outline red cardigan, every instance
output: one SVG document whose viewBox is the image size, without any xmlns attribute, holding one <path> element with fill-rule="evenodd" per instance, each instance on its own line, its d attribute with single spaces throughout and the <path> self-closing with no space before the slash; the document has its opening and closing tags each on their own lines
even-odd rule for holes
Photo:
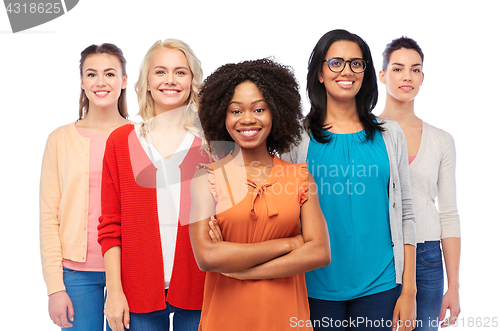
<svg viewBox="0 0 500 331">
<path fill-rule="evenodd" d="M 116 129 L 108 138 L 103 162 L 102 183 L 102 215 L 99 219 L 98 240 L 101 245 L 103 255 L 107 250 L 116 245 L 120 245 L 122 249 L 121 266 L 122 285 L 131 313 L 146 313 L 166 308 L 165 297 L 163 261 L 157 207 L 156 184 L 156 169 L 143 149 L 138 139 L 133 125 L 129 124 Z M 173 269 L 166 301 L 176 307 L 184 309 L 201 310 L 202 304 L 205 273 L 199 270 L 194 258 L 189 237 L 189 217 L 191 205 L 190 182 L 199 163 L 209 163 L 207 155 L 200 153 L 201 140 L 196 137 L 181 166 L 181 191 L 178 229 Z"/>
</svg>

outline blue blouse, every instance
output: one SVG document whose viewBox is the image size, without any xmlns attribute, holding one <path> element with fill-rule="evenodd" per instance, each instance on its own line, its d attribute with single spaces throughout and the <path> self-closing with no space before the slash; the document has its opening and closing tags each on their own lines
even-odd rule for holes
<svg viewBox="0 0 500 331">
<path fill-rule="evenodd" d="M 307 157 L 307 167 L 316 182 L 321 207 L 326 219 L 330 238 L 331 252 L 331 262 L 329 266 L 317 269 L 306 273 L 308 296 L 317 299 L 336 301 L 348 300 L 389 290 L 396 286 L 394 259 L 389 223 L 388 196 L 388 186 L 390 174 L 389 160 L 384 140 L 380 132 L 377 130 L 372 141 L 367 141 L 365 130 L 350 134 L 337 134 L 325 131 L 323 132 L 332 139 L 326 144 L 319 143 L 311 136 Z"/>
</svg>

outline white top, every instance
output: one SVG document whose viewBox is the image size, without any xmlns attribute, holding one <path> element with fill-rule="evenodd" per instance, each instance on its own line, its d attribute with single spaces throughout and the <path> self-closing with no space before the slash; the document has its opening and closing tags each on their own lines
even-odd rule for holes
<svg viewBox="0 0 500 331">
<path fill-rule="evenodd" d="M 189 131 L 176 151 L 168 158 L 163 158 L 151 142 L 151 141 L 141 134 L 141 124 L 136 124 L 135 128 L 137 136 L 146 153 L 157 170 L 156 179 L 157 207 L 162 247 L 165 281 L 165 288 L 168 288 L 172 272 L 175 253 L 176 239 L 179 214 L 181 179 L 181 175 L 180 166 L 188 152 L 194 140 L 195 136 Z"/>
<path fill-rule="evenodd" d="M 460 223 L 456 200 L 456 183 L 455 179 L 456 157 L 455 146 L 453 138 L 449 133 L 423 122 L 423 128 L 421 142 L 417 155 L 409 167 L 411 184 L 411 191 L 416 221 L 417 237 L 417 242 L 432 241 L 450 237 L 460 237 Z M 436 197 L 438 201 L 438 210 L 435 203 Z"/>
</svg>

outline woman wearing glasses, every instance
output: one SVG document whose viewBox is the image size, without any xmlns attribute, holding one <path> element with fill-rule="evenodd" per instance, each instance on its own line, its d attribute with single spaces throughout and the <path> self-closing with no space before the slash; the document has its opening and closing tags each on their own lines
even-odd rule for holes
<svg viewBox="0 0 500 331">
<path fill-rule="evenodd" d="M 422 70 L 424 56 L 420 47 L 413 39 L 401 37 L 388 44 L 383 54 L 383 69 L 379 74 L 381 82 L 385 84 L 387 93 L 385 108 L 381 116 L 397 120 L 405 133 L 409 154 L 412 196 L 414 203 L 417 222 L 417 260 L 416 265 L 418 330 L 437 330 L 439 323 L 445 318 L 446 310 L 450 310 L 450 318 L 443 324 L 453 324 L 460 311 L 458 284 L 460 249 L 460 225 L 456 202 L 455 165 L 455 149 L 453 137 L 446 132 L 424 122 L 415 115 L 414 102 L 424 78 Z M 440 244 L 442 245 L 446 267 L 448 289 L 443 298 L 444 281 L 441 249 Z M 439 204 L 439 213 L 436 209 L 434 201 L 437 196 Z"/>
<path fill-rule="evenodd" d="M 411 198 L 406 145 L 403 132 L 395 121 L 378 119 L 371 113 L 378 98 L 376 75 L 368 45 L 358 36 L 343 30 L 334 30 L 327 33 L 319 40 L 310 57 L 307 80 L 307 87 L 311 109 L 305 120 L 306 132 L 300 145 L 284 158 L 296 162 L 307 162 L 308 169 L 316 181 L 320 204 L 327 221 L 330 239 L 332 261 L 330 265 L 306 273 L 306 278 L 312 322 L 315 329 L 387 329 L 399 325 L 401 330 L 411 330 L 415 315 L 415 225 Z"/>
</svg>

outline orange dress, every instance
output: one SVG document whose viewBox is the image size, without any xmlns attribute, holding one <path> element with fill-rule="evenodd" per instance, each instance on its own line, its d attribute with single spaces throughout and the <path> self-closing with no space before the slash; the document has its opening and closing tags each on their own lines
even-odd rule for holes
<svg viewBox="0 0 500 331">
<path fill-rule="evenodd" d="M 257 186 L 234 161 L 231 154 L 214 164 L 214 170 L 209 166 L 202 166 L 209 171 L 208 177 L 210 188 L 216 203 L 216 214 L 225 242 L 252 243 L 281 238 L 291 237 L 300 233 L 299 217 L 301 204 L 308 199 L 308 175 L 306 164 L 294 164 L 286 162 L 274 156 L 272 169 L 263 186 Z M 288 330 L 313 330 L 309 327 L 297 327 L 305 324 L 310 315 L 304 274 L 283 278 L 264 280 L 239 280 L 227 277 L 215 272 L 207 272 L 205 281 L 204 298 L 199 329 L 203 331 Z"/>
</svg>

